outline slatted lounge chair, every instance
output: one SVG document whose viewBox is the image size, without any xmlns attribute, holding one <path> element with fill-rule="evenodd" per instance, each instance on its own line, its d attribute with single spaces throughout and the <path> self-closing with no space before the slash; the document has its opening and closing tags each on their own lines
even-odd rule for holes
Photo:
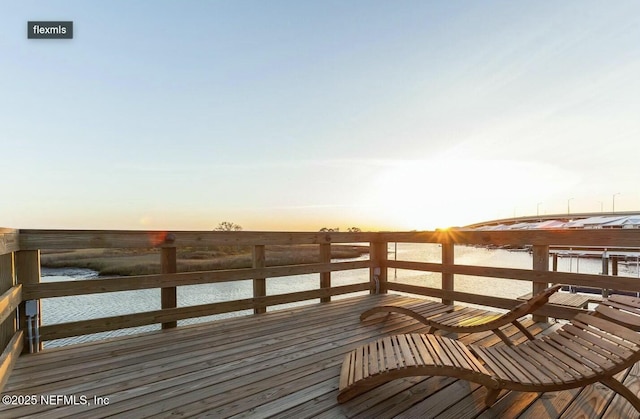
<svg viewBox="0 0 640 419">
<path fill-rule="evenodd" d="M 339 387 L 338 402 L 342 403 L 375 387 L 398 378 L 414 376 L 449 376 L 477 383 L 487 388 L 485 404 L 491 407 L 502 389 L 526 392 L 550 392 L 582 387 L 597 382 L 602 383 L 625 398 L 640 412 L 640 398 L 612 376 L 640 361 L 640 334 L 610 321 L 587 314 L 581 313 L 560 329 L 549 334 L 516 346 L 501 345 L 486 347 L 472 345 L 468 346 L 458 341 L 437 335 L 425 334 L 404 334 L 386 337 L 359 347 L 347 354 L 343 363 Z"/>
<path fill-rule="evenodd" d="M 404 307 L 389 305 L 375 307 L 362 313 L 360 317 L 362 321 L 378 313 L 399 313 L 412 317 L 430 327 L 427 333 L 433 333 L 438 330 L 456 333 L 467 333 L 482 332 L 491 330 L 507 344 L 514 345 L 505 334 L 499 328 L 509 324 L 515 325 L 530 341 L 536 338 L 517 320 L 522 317 L 532 313 L 547 303 L 550 296 L 559 290 L 563 285 L 554 285 L 537 294 L 530 299 L 518 305 L 506 313 L 501 313 L 461 306 L 451 306 L 431 301 Z"/>
</svg>

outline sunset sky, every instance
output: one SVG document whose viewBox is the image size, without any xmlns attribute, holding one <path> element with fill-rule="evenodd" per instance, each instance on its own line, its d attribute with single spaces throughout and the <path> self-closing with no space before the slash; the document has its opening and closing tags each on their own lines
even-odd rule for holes
<svg viewBox="0 0 640 419">
<path fill-rule="evenodd" d="M 317 230 L 323 227 L 359 227 L 365 230 L 410 230 L 463 225 L 484 220 L 534 214 L 600 211 L 640 209 L 640 2 L 636 1 L 257 1 L 135 1 L 13 1 L 0 5 L 0 141 L 2 176 L 0 199 L 0 227 L 29 228 L 209 230 L 225 219 L 242 225 L 245 230 Z M 74 21 L 74 40 L 27 40 L 28 20 Z"/>
</svg>

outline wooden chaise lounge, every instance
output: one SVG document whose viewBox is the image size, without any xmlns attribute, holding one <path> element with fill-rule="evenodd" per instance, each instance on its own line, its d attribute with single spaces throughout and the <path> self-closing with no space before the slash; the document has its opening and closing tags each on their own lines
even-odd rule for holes
<svg viewBox="0 0 640 419">
<path fill-rule="evenodd" d="M 551 295 L 558 291 L 563 285 L 554 285 L 537 294 L 530 299 L 518 305 L 508 312 L 500 313 L 468 307 L 446 305 L 436 302 L 430 301 L 406 307 L 389 305 L 373 307 L 360 315 L 361 322 L 378 313 L 397 313 L 407 315 L 421 322 L 429 327 L 428 333 L 433 333 L 438 330 L 456 333 L 471 333 L 491 330 L 507 344 L 512 345 L 511 341 L 499 328 L 509 324 L 514 324 L 530 341 L 536 338 L 518 321 L 521 317 L 534 312 L 547 303 Z"/>
<path fill-rule="evenodd" d="M 338 402 L 342 403 L 381 384 L 400 378 L 414 376 L 449 376 L 477 383 L 488 389 L 484 404 L 491 407 L 502 389 L 527 392 L 549 392 L 581 387 L 597 382 L 602 383 L 625 398 L 640 412 L 640 398 L 612 376 L 640 361 L 640 334 L 610 321 L 591 315 L 581 313 L 555 332 L 515 346 L 500 345 L 489 347 L 467 346 L 458 341 L 432 334 L 403 334 L 386 337 L 359 347 L 347 354 L 343 363 L 339 387 Z"/>
</svg>

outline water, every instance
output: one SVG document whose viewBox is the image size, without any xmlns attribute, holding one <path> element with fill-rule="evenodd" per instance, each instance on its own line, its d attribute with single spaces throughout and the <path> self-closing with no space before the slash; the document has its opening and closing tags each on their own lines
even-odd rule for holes
<svg viewBox="0 0 640 419">
<path fill-rule="evenodd" d="M 160 289 L 142 290 L 42 299 L 42 321 L 44 325 L 129 314 L 160 309 Z M 253 291 L 251 280 L 178 287 L 178 307 L 251 298 Z M 532 269 L 532 258 L 529 253 L 460 246 L 455 246 L 455 260 L 457 264 L 497 267 Z M 532 287 L 530 281 L 523 281 L 461 275 L 455 275 L 455 291 L 510 298 L 515 298 L 531 292 Z M 389 247 L 389 259 L 437 263 L 441 263 L 441 249 L 439 244 L 412 244 L 398 243 L 395 256 L 393 243 Z M 267 283 L 267 296 L 316 289 L 319 285 L 319 273 L 277 278 L 268 278 Z M 441 275 L 437 273 L 389 269 L 387 280 L 437 288 L 441 287 Z M 90 270 L 73 268 L 55 269 L 42 268 L 42 282 L 79 281 L 96 278 L 98 273 Z M 45 347 L 50 347 L 160 329 L 159 324 L 45 342 Z M 580 258 L 579 262 L 574 258 L 558 258 L 558 271 L 575 273 L 578 266 L 580 273 L 599 274 L 602 267 L 601 260 Z M 333 287 L 368 281 L 368 268 L 358 270 L 333 272 L 331 278 Z M 252 309 L 239 312 L 222 314 L 179 321 L 181 325 L 251 314 Z M 637 265 L 633 264 L 625 265 L 619 264 L 619 276 L 638 277 Z M 316 302 L 316 300 L 269 307 L 269 311 Z M 352 260 L 368 259 L 368 254 Z M 333 299 L 343 298 L 347 296 L 337 296 Z"/>
</svg>

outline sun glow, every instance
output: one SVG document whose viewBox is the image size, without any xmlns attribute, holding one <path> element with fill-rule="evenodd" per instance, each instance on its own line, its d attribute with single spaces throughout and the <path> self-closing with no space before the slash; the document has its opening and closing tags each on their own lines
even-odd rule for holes
<svg viewBox="0 0 640 419">
<path fill-rule="evenodd" d="M 532 191 L 550 193 L 563 189 L 575 181 L 575 176 L 565 170 L 532 162 L 493 160 L 467 160 L 441 159 L 397 162 L 391 163 L 380 172 L 372 186 L 374 190 L 370 191 L 369 204 L 382 219 L 391 220 L 396 228 L 421 230 L 464 225 L 478 220 L 505 217 L 512 211 L 514 202 L 527 200 Z M 559 184 L 558 179 L 564 179 Z"/>
</svg>

